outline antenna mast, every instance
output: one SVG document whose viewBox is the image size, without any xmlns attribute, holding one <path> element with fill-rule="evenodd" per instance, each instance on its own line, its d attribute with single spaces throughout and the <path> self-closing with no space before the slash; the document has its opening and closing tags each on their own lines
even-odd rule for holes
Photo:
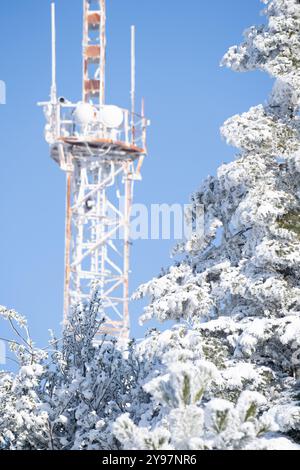
<svg viewBox="0 0 300 470">
<path fill-rule="evenodd" d="M 134 120 L 133 118 L 135 114 L 135 104 L 136 82 L 136 72 L 135 41 L 135 26 L 131 26 L 131 113 L 132 119 L 131 123 L 132 129 L 133 143 L 134 145 L 135 137 Z"/>
<path fill-rule="evenodd" d="M 52 42 L 52 75 L 51 96 L 51 101 L 52 103 L 56 103 L 57 99 L 57 95 L 56 76 L 56 27 L 55 8 L 55 4 L 56 3 L 52 2 L 51 7 L 51 20 Z"/>
</svg>

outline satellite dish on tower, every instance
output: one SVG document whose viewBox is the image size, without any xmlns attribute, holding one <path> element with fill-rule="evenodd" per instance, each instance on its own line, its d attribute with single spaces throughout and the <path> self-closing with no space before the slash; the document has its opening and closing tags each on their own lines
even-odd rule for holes
<svg viewBox="0 0 300 470">
<path fill-rule="evenodd" d="M 74 112 L 74 116 L 75 120 L 78 124 L 86 125 L 92 122 L 95 118 L 95 109 L 91 104 L 82 102 L 79 102 L 76 107 Z"/>
<path fill-rule="evenodd" d="M 105 127 L 114 129 L 115 128 L 119 128 L 122 124 L 124 119 L 124 115 L 122 110 L 119 107 L 111 105 L 106 105 L 101 109 L 100 114 L 100 120 Z"/>
</svg>

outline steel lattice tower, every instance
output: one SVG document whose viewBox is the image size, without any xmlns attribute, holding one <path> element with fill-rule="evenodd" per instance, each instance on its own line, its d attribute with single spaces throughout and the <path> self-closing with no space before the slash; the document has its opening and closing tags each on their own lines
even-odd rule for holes
<svg viewBox="0 0 300 470">
<path fill-rule="evenodd" d="M 146 129 L 149 123 L 144 116 L 143 103 L 141 114 L 135 114 L 135 27 L 131 29 L 132 46 L 131 51 L 132 64 L 131 69 L 131 111 L 105 104 L 106 21 L 106 13 L 105 0 L 83 0 L 83 84 L 82 101 L 75 104 L 68 101 L 64 98 L 57 98 L 56 83 L 56 52 L 55 7 L 52 3 L 52 77 L 51 100 L 46 103 L 41 103 L 44 107 L 47 120 L 46 131 L 46 139 L 50 146 L 51 156 L 66 173 L 66 216 L 65 261 L 64 317 L 67 320 L 71 307 L 89 298 L 91 285 L 95 280 L 99 286 L 103 307 L 107 320 L 102 332 L 126 340 L 129 336 L 130 219 L 134 181 L 141 179 L 140 174 L 141 168 L 146 152 Z"/>
</svg>

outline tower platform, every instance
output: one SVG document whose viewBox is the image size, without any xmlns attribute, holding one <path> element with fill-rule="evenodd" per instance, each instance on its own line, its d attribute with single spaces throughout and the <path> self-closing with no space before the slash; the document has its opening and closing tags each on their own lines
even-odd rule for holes
<svg viewBox="0 0 300 470">
<path fill-rule="evenodd" d="M 135 160 L 147 155 L 146 140 L 146 132 L 149 122 L 144 116 L 132 113 L 128 110 L 109 105 L 100 106 L 81 102 L 75 104 L 67 102 L 63 97 L 56 103 L 41 103 L 44 107 L 48 122 L 45 133 L 46 139 L 50 146 L 52 158 L 61 166 L 61 146 L 66 150 L 71 152 L 73 157 L 80 158 L 88 157 L 92 155 L 96 158 L 98 156 L 105 160 L 128 158 Z"/>
</svg>

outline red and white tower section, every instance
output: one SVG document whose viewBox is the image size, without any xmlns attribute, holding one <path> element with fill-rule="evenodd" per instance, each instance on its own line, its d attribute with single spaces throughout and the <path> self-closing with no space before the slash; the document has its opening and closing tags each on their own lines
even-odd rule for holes
<svg viewBox="0 0 300 470">
<path fill-rule="evenodd" d="M 129 314 L 130 232 L 130 221 L 134 182 L 141 179 L 141 168 L 146 152 L 146 131 L 149 121 L 145 118 L 143 102 L 140 114 L 135 113 L 135 28 L 131 27 L 131 110 L 105 103 L 106 26 L 106 11 L 105 0 L 83 0 L 83 85 L 81 102 L 73 103 L 64 98 L 58 98 L 56 83 L 56 52 L 55 5 L 52 3 L 52 77 L 51 98 L 49 102 L 43 104 L 47 120 L 46 131 L 46 140 L 50 146 L 51 156 L 66 174 L 66 215 L 64 312 L 66 322 L 73 306 L 86 301 L 89 297 L 91 288 L 95 281 L 99 287 L 102 303 L 107 320 L 101 332 L 125 340 L 129 338 L 130 319 Z"/>
</svg>

